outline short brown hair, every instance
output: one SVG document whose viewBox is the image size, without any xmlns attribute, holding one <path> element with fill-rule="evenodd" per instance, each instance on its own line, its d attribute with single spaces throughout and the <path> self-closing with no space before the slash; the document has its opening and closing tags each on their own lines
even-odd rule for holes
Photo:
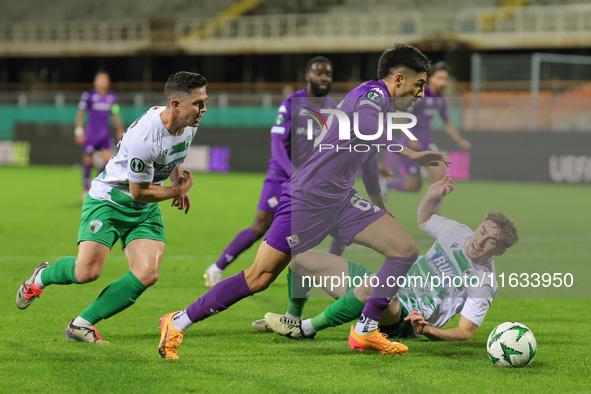
<svg viewBox="0 0 591 394">
<path fill-rule="evenodd" d="M 174 98 L 180 99 L 184 96 L 190 96 L 193 90 L 207 86 L 207 80 L 201 74 L 184 71 L 181 71 L 173 74 L 169 77 L 164 89 L 164 94 L 169 102 Z"/>
<path fill-rule="evenodd" d="M 501 233 L 501 241 L 506 249 L 507 248 L 515 244 L 519 241 L 518 233 L 516 228 L 514 222 L 501 212 L 495 211 L 490 211 L 485 215 L 484 221 L 490 220 L 492 222 L 500 229 Z"/>
</svg>

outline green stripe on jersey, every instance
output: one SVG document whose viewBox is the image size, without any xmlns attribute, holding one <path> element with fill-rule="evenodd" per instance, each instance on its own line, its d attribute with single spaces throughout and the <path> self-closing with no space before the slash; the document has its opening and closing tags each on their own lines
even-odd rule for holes
<svg viewBox="0 0 591 394">
<path fill-rule="evenodd" d="M 453 253 L 456 260 L 462 272 L 464 272 L 471 269 L 472 267 L 469 262 L 467 258 L 461 250 L 454 250 Z"/>
</svg>

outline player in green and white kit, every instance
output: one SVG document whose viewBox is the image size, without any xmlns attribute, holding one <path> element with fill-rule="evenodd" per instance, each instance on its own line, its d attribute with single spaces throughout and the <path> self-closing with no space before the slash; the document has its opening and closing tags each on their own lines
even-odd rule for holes
<svg viewBox="0 0 591 394">
<path fill-rule="evenodd" d="M 172 205 L 188 213 L 191 202 L 187 193 L 194 183 L 191 171 L 181 171 L 180 164 L 184 161 L 201 119 L 206 111 L 206 79 L 199 74 L 182 71 L 171 75 L 164 88 L 167 103 L 166 107 L 153 107 L 147 111 L 130 126 L 117 146 L 115 155 L 108 162 L 104 171 L 93 180 L 91 188 L 83 204 L 78 240 L 79 249 L 77 257 L 65 257 L 52 264 L 42 263 L 37 266 L 32 274 L 19 288 L 16 298 L 17 308 L 24 309 L 51 284 L 80 284 L 94 281 L 101 275 L 110 250 L 119 238 L 131 271 L 107 286 L 95 301 L 66 327 L 66 337 L 77 342 L 105 343 L 93 326 L 99 321 L 108 318 L 132 305 L 144 291 L 158 280 L 159 270 L 165 247 L 165 234 L 162 214 L 157 202 L 172 199 Z M 167 178 L 171 180 L 172 186 L 162 186 Z"/>
<path fill-rule="evenodd" d="M 422 200 L 418 210 L 418 223 L 420 228 L 435 238 L 435 242 L 424 256 L 420 256 L 409 271 L 397 296 L 392 302 L 380 321 L 380 329 L 389 336 L 406 337 L 424 335 L 433 340 L 472 340 L 497 292 L 493 256 L 498 256 L 518 241 L 517 231 L 512 221 L 499 212 L 489 212 L 482 223 L 475 232 L 468 227 L 453 220 L 439 216 L 435 206 L 437 199 L 445 196 L 453 191 L 453 181 L 449 175 L 432 185 Z M 302 321 L 296 317 L 269 313 L 265 315 L 266 325 L 278 334 L 298 339 L 312 337 L 320 330 L 345 323 L 358 318 L 370 293 L 373 273 L 359 265 L 336 256 L 316 251 L 309 251 L 298 256 L 289 264 L 297 276 L 289 285 L 302 282 L 302 277 L 310 277 L 317 284 L 322 283 L 325 290 L 338 300 L 316 317 Z M 290 310 L 302 310 L 307 298 L 290 297 Z M 458 327 L 440 329 L 457 314 L 461 314 Z M 339 286 L 330 288 L 332 283 L 320 278 L 351 278 L 340 281 Z"/>
</svg>

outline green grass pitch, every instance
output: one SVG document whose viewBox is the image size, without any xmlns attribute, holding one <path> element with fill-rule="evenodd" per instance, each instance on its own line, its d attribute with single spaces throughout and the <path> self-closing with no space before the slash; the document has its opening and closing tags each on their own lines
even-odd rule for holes
<svg viewBox="0 0 591 394">
<path fill-rule="evenodd" d="M 195 174 L 195 185 L 191 191 L 192 207 L 187 217 L 162 202 L 168 240 L 159 282 L 145 293 L 133 307 L 97 325 L 100 334 L 113 345 L 99 346 L 69 342 L 64 335 L 66 324 L 92 302 L 106 285 L 128 271 L 127 264 L 118 244 L 114 247 L 101 278 L 84 286 L 52 286 L 24 312 L 13 305 L 17 288 L 40 261 L 52 262 L 65 255 L 75 255 L 81 203 L 80 170 L 61 167 L 0 168 L 3 185 L 0 226 L 0 306 L 0 392 L 74 392 L 357 392 L 362 391 L 495 392 L 591 391 L 588 362 L 591 343 L 591 313 L 588 246 L 591 241 L 588 185 L 561 185 L 530 183 L 469 181 L 456 183 L 456 191 L 444 201 L 441 213 L 474 227 L 489 209 L 501 210 L 516 221 L 522 241 L 496 260 L 496 273 L 572 273 L 575 282 L 571 288 L 512 288 L 505 283 L 472 343 L 436 343 L 423 338 L 405 341 L 411 350 L 403 356 L 385 357 L 375 353 L 353 351 L 347 346 L 348 325 L 323 331 L 312 341 L 295 341 L 272 334 L 256 334 L 249 324 L 269 311 L 284 313 L 286 305 L 286 282 L 284 274 L 267 291 L 239 302 L 228 311 L 194 325 L 186 334 L 177 360 L 159 360 L 156 348 L 159 340 L 158 319 L 165 313 L 185 307 L 205 292 L 202 276 L 204 269 L 213 262 L 236 233 L 251 224 L 264 174 Z M 530 327 L 538 340 L 538 352 L 531 366 L 523 369 L 495 368 L 488 359 L 484 342 L 494 326 L 506 321 L 518 321 Z M 432 240 L 416 228 L 416 211 L 421 194 L 390 193 L 388 206 L 425 252 Z M 378 254 L 353 245 L 344 256 L 374 269 L 382 263 Z M 227 276 L 250 266 L 256 251 L 256 244 L 227 269 Z M 314 298 L 307 304 L 306 316 L 316 315 L 332 301 L 326 298 Z"/>
</svg>

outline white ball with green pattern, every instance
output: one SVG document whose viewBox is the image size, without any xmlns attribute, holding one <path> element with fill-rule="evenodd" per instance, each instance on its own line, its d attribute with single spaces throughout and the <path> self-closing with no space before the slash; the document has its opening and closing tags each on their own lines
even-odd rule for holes
<svg viewBox="0 0 591 394">
<path fill-rule="evenodd" d="M 517 322 L 505 322 L 494 328 L 490 334 L 487 341 L 487 349 L 488 355 L 495 366 L 501 366 L 524 367 L 530 365 L 537 351 L 537 342 L 531 330 L 526 326 Z"/>
</svg>

